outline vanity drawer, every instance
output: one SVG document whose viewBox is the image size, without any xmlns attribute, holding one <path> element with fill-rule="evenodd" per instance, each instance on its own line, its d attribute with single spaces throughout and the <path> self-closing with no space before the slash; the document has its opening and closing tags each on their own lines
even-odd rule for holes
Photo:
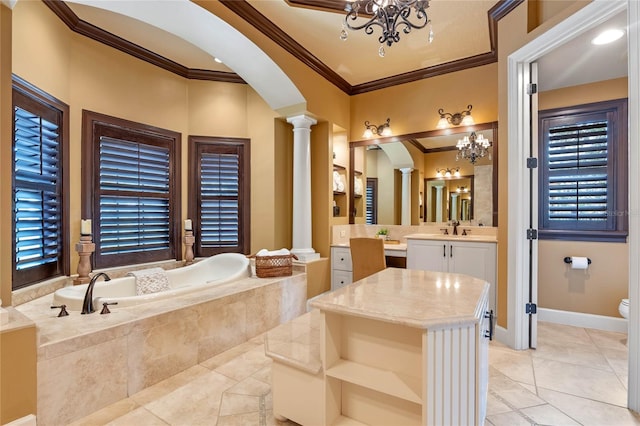
<svg viewBox="0 0 640 426">
<path fill-rule="evenodd" d="M 349 248 L 339 247 L 333 247 L 332 250 L 332 270 L 352 271 L 352 264 L 350 250 Z"/>
<path fill-rule="evenodd" d="M 352 283 L 352 271 L 348 271 L 332 270 L 332 286 L 331 291 L 335 290 L 350 284 Z"/>
</svg>

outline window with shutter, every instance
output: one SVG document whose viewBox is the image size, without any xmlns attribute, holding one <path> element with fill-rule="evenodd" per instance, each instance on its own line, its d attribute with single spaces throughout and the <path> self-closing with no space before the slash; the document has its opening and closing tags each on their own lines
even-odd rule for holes
<svg viewBox="0 0 640 426">
<path fill-rule="evenodd" d="M 65 192 L 67 188 L 63 171 L 67 161 L 67 139 L 65 133 L 68 107 L 18 78 L 14 78 L 13 99 L 13 211 L 14 226 L 13 289 L 20 288 L 40 281 L 69 273 L 69 264 L 68 257 L 69 245 L 64 237 L 67 227 L 67 206 Z"/>
<path fill-rule="evenodd" d="M 249 227 L 249 187 L 250 183 L 249 144 L 248 139 L 224 138 L 190 137 L 191 164 L 190 193 L 195 194 L 190 205 L 190 216 L 193 220 L 196 239 L 194 250 L 196 256 L 209 256 L 224 252 L 235 252 L 246 253 L 250 250 Z"/>
<path fill-rule="evenodd" d="M 540 112 L 541 159 L 540 182 L 540 238 L 603 241 L 624 241 L 626 236 L 627 211 L 626 196 L 626 102 L 622 100 L 580 106 L 575 108 Z"/>
<path fill-rule="evenodd" d="M 93 233 L 96 246 L 95 267 L 106 267 L 180 258 L 180 221 L 177 177 L 180 173 L 176 170 L 180 136 L 176 133 L 85 111 L 85 117 L 91 124 L 86 123 L 92 131 L 85 158 L 93 170 L 90 181 L 94 182 L 92 194 L 85 194 L 91 208 L 85 217 L 92 217 Z"/>
<path fill-rule="evenodd" d="M 366 178 L 366 216 L 365 218 L 366 224 L 377 224 L 377 178 Z"/>
</svg>

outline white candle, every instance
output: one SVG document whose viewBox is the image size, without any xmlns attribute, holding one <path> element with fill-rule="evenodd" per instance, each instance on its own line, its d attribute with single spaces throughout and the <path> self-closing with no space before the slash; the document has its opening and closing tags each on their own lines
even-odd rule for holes
<svg viewBox="0 0 640 426">
<path fill-rule="evenodd" d="M 91 235 L 92 233 L 92 229 L 91 219 L 82 219 L 81 222 L 81 235 Z"/>
<path fill-rule="evenodd" d="M 185 231 L 191 231 L 192 229 L 192 220 L 190 219 L 185 219 L 184 223 L 184 227 Z"/>
</svg>

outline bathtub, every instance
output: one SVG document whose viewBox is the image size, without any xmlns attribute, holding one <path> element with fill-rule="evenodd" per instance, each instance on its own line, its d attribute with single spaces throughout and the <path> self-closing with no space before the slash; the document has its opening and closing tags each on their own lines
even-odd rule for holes
<svg viewBox="0 0 640 426">
<path fill-rule="evenodd" d="M 98 310 L 104 302 L 117 302 L 119 307 L 126 307 L 172 297 L 203 289 L 212 286 L 226 283 L 251 276 L 250 260 L 244 255 L 235 253 L 223 253 L 206 258 L 191 265 L 177 268 L 166 271 L 171 290 L 141 295 L 136 295 L 136 282 L 134 276 L 127 276 L 106 281 L 100 280 L 96 282 L 93 291 L 94 308 Z M 88 284 L 70 286 L 59 289 L 54 293 L 53 304 L 58 305 L 66 304 L 68 310 L 81 311 Z"/>
</svg>

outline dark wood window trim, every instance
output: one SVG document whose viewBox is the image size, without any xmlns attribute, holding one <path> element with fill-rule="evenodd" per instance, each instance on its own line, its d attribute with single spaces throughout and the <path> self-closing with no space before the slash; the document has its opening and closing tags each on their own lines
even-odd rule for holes
<svg viewBox="0 0 640 426">
<path fill-rule="evenodd" d="M 250 221 L 251 217 L 250 202 L 250 140 L 243 138 L 228 138 L 197 136 L 189 136 L 189 193 L 188 216 L 192 219 L 194 232 L 196 239 L 194 247 L 194 253 L 196 257 L 203 257 L 225 252 L 236 252 L 248 254 L 250 250 Z M 202 234 L 201 208 L 203 200 L 201 192 L 201 170 L 203 153 L 226 154 L 238 155 L 238 204 L 240 209 L 238 219 L 238 245 L 234 247 L 207 247 L 203 245 Z"/>
<path fill-rule="evenodd" d="M 68 176 L 69 162 L 69 106 L 17 76 L 13 75 L 13 105 L 20 105 L 36 112 L 47 110 L 56 114 L 58 118 L 58 133 L 60 138 L 58 175 L 60 180 L 59 191 L 60 198 L 59 209 L 60 217 L 59 222 L 60 226 L 57 230 L 59 237 L 59 253 L 57 262 L 20 271 L 16 270 L 16 249 L 15 208 L 12 195 L 12 224 L 12 239 L 13 243 L 12 258 L 13 271 L 12 278 L 12 289 L 22 288 L 47 279 L 70 274 L 70 255 L 69 232 L 69 180 Z M 12 172 L 12 194 L 16 190 L 15 172 Z M 16 159 L 11 159 L 13 165 Z"/>
<path fill-rule="evenodd" d="M 82 174 L 83 178 L 82 191 L 82 217 L 92 219 L 92 231 L 96 245 L 93 264 L 95 268 L 102 268 L 173 259 L 181 260 L 181 189 L 180 185 L 181 167 L 181 134 L 176 132 L 126 120 L 90 111 L 83 110 L 82 133 L 82 157 L 83 161 Z M 168 243 L 165 249 L 134 252 L 126 255 L 122 254 L 103 255 L 100 248 L 100 177 L 99 173 L 100 155 L 99 149 L 101 136 L 105 136 L 141 144 L 168 148 L 169 154 L 169 193 L 168 197 L 169 217 Z"/>
<path fill-rule="evenodd" d="M 614 100 L 541 111 L 539 113 L 539 156 L 540 160 L 539 183 L 539 239 L 609 242 L 626 242 L 628 234 L 628 174 L 627 157 L 628 133 L 627 124 L 628 118 L 627 99 Z M 606 220 L 601 220 L 599 228 L 588 221 L 567 221 L 565 226 L 547 219 L 548 208 L 547 202 L 549 195 L 547 184 L 550 174 L 547 164 L 547 134 L 550 128 L 581 122 L 581 117 L 586 120 L 587 115 L 600 117 L 607 122 L 607 157 L 606 170 L 608 182 Z"/>
</svg>

